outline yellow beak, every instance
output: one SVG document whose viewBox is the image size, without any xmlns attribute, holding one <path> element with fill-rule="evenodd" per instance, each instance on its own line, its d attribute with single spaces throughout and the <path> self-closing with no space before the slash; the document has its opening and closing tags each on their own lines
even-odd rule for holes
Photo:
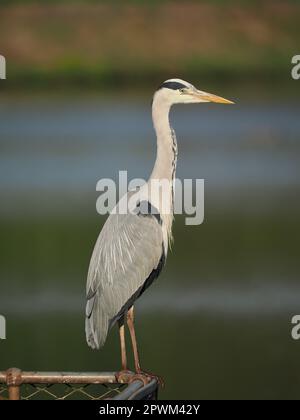
<svg viewBox="0 0 300 420">
<path fill-rule="evenodd" d="M 230 104 L 234 104 L 234 102 L 226 99 L 222 97 L 212 94 L 204 92 L 199 91 L 199 92 L 193 94 L 193 96 L 194 96 L 199 99 L 204 101 L 217 103 Z"/>
</svg>

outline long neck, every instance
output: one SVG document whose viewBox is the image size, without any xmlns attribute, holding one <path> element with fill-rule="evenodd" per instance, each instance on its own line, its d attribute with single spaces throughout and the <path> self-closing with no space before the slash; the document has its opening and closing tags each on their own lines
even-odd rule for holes
<svg viewBox="0 0 300 420">
<path fill-rule="evenodd" d="M 174 203 L 174 187 L 173 183 L 175 176 L 177 157 L 177 144 L 175 134 L 170 125 L 169 118 L 170 105 L 159 96 L 159 94 L 156 94 L 153 101 L 152 108 L 152 116 L 157 138 L 157 154 L 154 167 L 148 183 L 148 187 L 152 182 L 152 180 L 165 182 L 167 179 L 167 189 L 160 191 L 158 195 L 151 196 L 152 202 L 160 212 L 163 222 L 162 226 L 163 230 L 164 245 L 165 255 L 167 255 L 168 245 L 172 240 L 172 227 Z"/>
<path fill-rule="evenodd" d="M 155 164 L 150 179 L 157 179 L 159 180 L 164 179 L 173 180 L 175 176 L 177 157 L 177 144 L 175 134 L 170 125 L 169 120 L 170 105 L 158 96 L 154 98 L 152 106 L 152 114 L 153 122 L 157 137 L 157 154 Z"/>
</svg>

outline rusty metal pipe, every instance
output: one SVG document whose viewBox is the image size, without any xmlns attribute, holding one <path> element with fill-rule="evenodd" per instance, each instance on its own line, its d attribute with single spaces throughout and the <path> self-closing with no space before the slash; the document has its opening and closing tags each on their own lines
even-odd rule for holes
<svg viewBox="0 0 300 420">
<path fill-rule="evenodd" d="M 43 384 L 47 383 L 56 384 L 63 384 L 67 383 L 72 384 L 84 384 L 88 383 L 93 384 L 114 383 L 118 383 L 117 376 L 115 372 L 109 373 L 98 373 L 94 372 L 90 373 L 82 372 L 84 373 L 62 372 L 22 372 L 16 369 L 10 369 L 5 372 L 0 372 L 0 383 L 4 383 L 8 384 L 14 382 L 17 376 L 19 384 L 26 384 L 30 383 Z M 10 378 L 8 382 L 8 377 Z"/>
<path fill-rule="evenodd" d="M 18 386 L 8 386 L 8 390 L 9 400 L 20 400 L 20 387 Z"/>
<path fill-rule="evenodd" d="M 46 383 L 57 384 L 66 384 L 64 383 L 73 384 L 94 384 L 113 383 L 117 383 L 116 374 L 114 373 L 84 373 L 62 372 L 23 372 L 22 377 L 22 383 L 25 384 L 31 383 L 40 384 Z"/>
</svg>

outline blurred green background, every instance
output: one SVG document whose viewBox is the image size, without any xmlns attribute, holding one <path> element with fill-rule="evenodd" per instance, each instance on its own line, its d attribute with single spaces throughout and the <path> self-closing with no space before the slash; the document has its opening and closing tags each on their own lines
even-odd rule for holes
<svg viewBox="0 0 300 420">
<path fill-rule="evenodd" d="M 107 371 L 119 369 L 119 348 L 117 330 L 112 331 L 103 350 L 95 353 L 86 346 L 84 332 L 85 281 L 91 251 L 104 220 L 96 212 L 96 183 L 102 177 L 118 179 L 118 170 L 128 170 L 129 178 L 149 176 L 155 157 L 155 142 L 150 110 L 151 96 L 161 81 L 171 77 L 185 78 L 201 89 L 234 99 L 237 105 L 230 107 L 214 104 L 175 107 L 171 114 L 179 145 L 178 178 L 205 178 L 205 222 L 199 226 L 185 226 L 183 218 L 177 215 L 174 227 L 175 242 L 162 275 L 137 304 L 137 331 L 144 368 L 164 377 L 166 385 L 160 394 L 161 398 L 181 399 L 244 398 L 299 398 L 300 373 L 299 358 L 300 342 L 291 339 L 291 317 L 300 312 L 299 257 L 299 171 L 300 155 L 299 82 L 291 78 L 291 57 L 300 53 L 299 1 L 293 1 L 76 1 L 6 1 L 0 5 L 0 53 L 7 59 L 7 80 L 0 80 L 0 282 L 0 313 L 7 317 L 7 341 L 0 341 L 0 370 L 16 365 L 25 370 Z"/>
</svg>

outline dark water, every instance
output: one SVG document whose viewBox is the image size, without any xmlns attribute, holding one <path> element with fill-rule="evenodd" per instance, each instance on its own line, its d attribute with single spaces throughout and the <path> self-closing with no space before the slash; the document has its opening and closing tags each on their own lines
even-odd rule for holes
<svg viewBox="0 0 300 420">
<path fill-rule="evenodd" d="M 240 104 L 230 107 L 213 105 L 181 106 L 174 110 L 171 117 L 178 138 L 179 148 L 178 178 L 205 178 L 205 222 L 199 226 L 185 226 L 183 218 L 177 216 L 174 228 L 175 242 L 164 272 L 137 304 L 137 329 L 144 368 L 165 377 L 166 386 L 160 396 L 168 398 L 299 398 L 300 372 L 299 360 L 300 342 L 291 339 L 291 317 L 300 312 L 299 258 L 299 216 L 300 106 L 288 101 L 281 103 L 247 104 L 241 97 Z M 7 317 L 7 341 L 0 341 L 1 369 L 16 365 L 25 370 L 44 370 L 105 371 L 119 369 L 119 351 L 117 331 L 113 330 L 103 350 L 95 353 L 86 346 L 84 334 L 84 296 L 86 273 L 92 248 L 104 219 L 95 213 L 96 183 L 102 177 L 117 179 L 119 169 L 128 170 L 129 178 L 138 177 L 147 178 L 153 165 L 155 149 L 148 99 L 101 98 L 71 95 L 64 97 L 20 97 L 0 99 L 0 152 L 1 233 L 0 252 L 0 313 Z"/>
</svg>

